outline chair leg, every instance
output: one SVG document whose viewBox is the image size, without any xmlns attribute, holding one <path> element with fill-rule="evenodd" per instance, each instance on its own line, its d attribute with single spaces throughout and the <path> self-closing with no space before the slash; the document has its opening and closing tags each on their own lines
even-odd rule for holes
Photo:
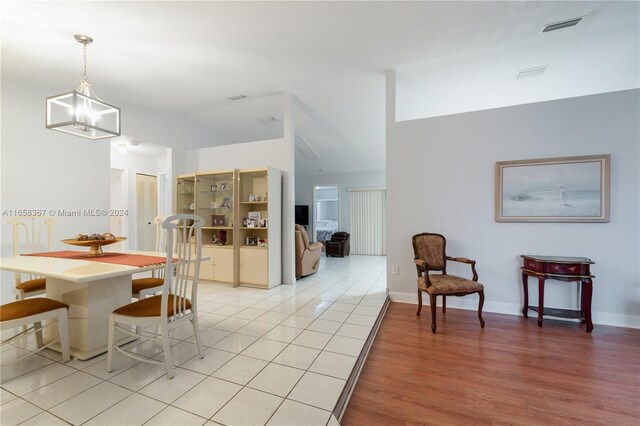
<svg viewBox="0 0 640 426">
<path fill-rule="evenodd" d="M 14 288 L 15 301 L 16 300 L 21 300 L 25 298 L 24 295 L 24 291 L 16 288 Z"/>
<path fill-rule="evenodd" d="M 421 311 L 423 302 L 422 301 L 422 292 L 419 288 L 418 290 L 418 309 L 416 315 L 419 316 L 420 316 Z"/>
<path fill-rule="evenodd" d="M 62 358 L 63 362 L 67 362 L 70 360 L 69 347 L 68 319 L 67 309 L 58 309 L 58 326 L 59 330 L 60 342 L 62 353 Z"/>
<path fill-rule="evenodd" d="M 107 368 L 107 372 L 113 372 L 112 365 L 112 361 L 114 340 L 115 318 L 113 315 L 110 315 L 109 321 L 108 344 Z"/>
<path fill-rule="evenodd" d="M 436 314 L 437 306 L 436 308 L 437 296 L 435 295 L 431 295 L 430 293 L 430 304 L 432 320 L 432 326 L 431 324 L 432 333 L 436 334 Z"/>
<path fill-rule="evenodd" d="M 171 379 L 174 377 L 175 373 L 173 368 L 172 359 L 170 348 L 171 348 L 170 339 L 168 329 L 168 324 L 163 323 L 161 326 L 161 332 L 163 343 L 163 347 L 165 364 L 168 378 Z"/>
<path fill-rule="evenodd" d="M 484 301 L 484 293 L 485 292 L 481 291 L 479 293 L 479 299 L 478 316 L 481 326 L 481 328 L 484 328 L 485 322 L 482 317 L 482 312 Z"/>
<path fill-rule="evenodd" d="M 25 298 L 24 291 L 16 288 L 14 288 L 15 301 L 16 300 L 21 300 Z M 26 333 L 28 330 L 28 325 L 24 325 L 22 328 L 22 332 Z"/>
<path fill-rule="evenodd" d="M 199 327 L 197 317 L 194 312 L 194 316 L 191 320 L 193 327 L 194 331 L 194 335 L 198 349 L 200 359 L 204 359 L 204 354 L 202 348 L 202 346 L 199 333 Z"/>
<path fill-rule="evenodd" d="M 44 344 L 43 343 L 42 327 L 42 323 L 39 321 L 38 322 L 34 322 L 34 326 L 36 339 L 37 345 L 38 348 L 42 348 Z"/>
<path fill-rule="evenodd" d="M 446 295 L 443 295 L 442 298 L 442 312 L 445 313 L 446 313 Z"/>
</svg>

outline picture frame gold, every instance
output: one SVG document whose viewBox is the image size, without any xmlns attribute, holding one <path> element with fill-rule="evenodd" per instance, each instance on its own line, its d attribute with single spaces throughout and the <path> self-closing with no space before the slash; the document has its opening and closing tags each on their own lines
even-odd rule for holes
<svg viewBox="0 0 640 426">
<path fill-rule="evenodd" d="M 495 222 L 600 222 L 605 223 L 610 221 L 610 154 L 506 161 L 495 162 Z"/>
</svg>

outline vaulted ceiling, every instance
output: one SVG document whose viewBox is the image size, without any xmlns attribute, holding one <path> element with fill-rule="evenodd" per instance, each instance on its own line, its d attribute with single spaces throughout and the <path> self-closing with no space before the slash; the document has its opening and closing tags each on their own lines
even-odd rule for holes
<svg viewBox="0 0 640 426">
<path fill-rule="evenodd" d="M 613 55 L 631 56 L 627 69 L 609 70 L 610 79 L 624 83 L 608 85 L 607 91 L 637 86 L 637 41 L 624 36 L 638 34 L 638 2 L 180 2 L 2 2 L 2 78 L 32 82 L 67 90 L 75 87 L 82 71 L 81 49 L 71 35 L 77 32 L 91 35 L 96 41 L 89 47 L 89 76 L 100 96 L 113 103 L 124 102 L 186 113 L 212 130 L 212 145 L 273 138 L 282 136 L 282 92 L 289 91 L 297 96 L 296 131 L 319 156 L 318 160 L 296 155 L 296 173 L 307 174 L 383 169 L 385 165 L 385 70 L 395 69 L 426 82 L 440 94 L 455 89 L 456 82 L 465 81 L 465 69 L 477 72 L 477 63 L 485 58 L 500 72 L 484 72 L 477 83 L 491 88 L 496 79 L 512 79 L 517 67 L 538 66 L 561 57 L 570 65 L 573 57 L 586 57 L 595 69 L 584 69 L 584 61 L 576 61 L 574 72 L 581 76 L 591 73 L 602 76 Z M 540 36 L 543 25 L 587 14 L 589 18 L 576 27 Z M 456 112 L 456 103 L 448 99 L 446 108 L 439 110 L 434 96 L 429 114 Z M 604 90 L 588 82 L 576 93 L 587 94 Z M 490 100 L 502 93 L 473 92 L 474 101 L 483 96 Z M 580 43 L 570 42 L 566 36 L 571 30 L 580 35 Z M 257 118 L 274 116 L 278 121 L 264 125 Z M 240 94 L 248 96 L 236 102 L 225 99 Z M 483 108 L 483 102 L 473 102 L 472 108 Z M 506 82 L 499 90 L 509 91 Z"/>
</svg>

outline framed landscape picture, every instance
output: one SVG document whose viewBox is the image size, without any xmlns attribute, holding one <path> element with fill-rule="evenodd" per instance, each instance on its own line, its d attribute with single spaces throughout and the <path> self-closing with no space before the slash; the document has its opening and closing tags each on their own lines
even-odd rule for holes
<svg viewBox="0 0 640 426">
<path fill-rule="evenodd" d="M 593 156 L 570 157 L 496 162 L 495 218 L 496 222 L 609 222 L 609 191 L 610 155 L 597 155 Z"/>
</svg>

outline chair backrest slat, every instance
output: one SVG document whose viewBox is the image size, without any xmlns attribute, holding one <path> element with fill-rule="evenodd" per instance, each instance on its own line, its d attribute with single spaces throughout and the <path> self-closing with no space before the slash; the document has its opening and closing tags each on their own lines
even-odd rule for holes
<svg viewBox="0 0 640 426">
<path fill-rule="evenodd" d="M 22 254 L 29 254 L 44 251 L 51 251 L 53 234 L 52 230 L 55 218 L 47 216 L 21 216 L 8 219 L 8 224 L 12 225 L 13 237 L 13 255 L 18 256 Z M 15 275 L 16 284 L 22 283 L 22 274 L 18 272 Z M 43 233 L 46 233 L 46 245 L 43 245 Z M 29 279 L 36 279 L 37 275 L 29 275 Z M 22 234 L 25 238 L 20 238 Z"/>
<path fill-rule="evenodd" d="M 160 253 L 174 252 L 172 250 L 168 250 L 168 246 L 167 231 L 162 227 L 162 223 L 167 216 L 160 215 L 153 218 L 153 223 L 155 227 L 155 238 L 154 251 Z M 165 269 L 159 269 L 152 272 L 152 276 L 158 278 L 164 278 Z"/>
<path fill-rule="evenodd" d="M 162 315 L 166 318 L 169 299 L 169 295 L 173 295 L 173 308 L 174 316 L 169 321 L 183 316 L 187 310 L 187 299 L 191 300 L 191 311 L 195 311 L 197 304 L 197 292 L 199 271 L 200 267 L 203 218 L 196 215 L 183 215 L 168 216 L 162 221 L 162 226 L 166 232 L 167 242 L 167 248 L 173 248 L 173 250 L 167 250 L 167 258 L 165 270 L 165 282 L 162 295 Z M 187 297 L 189 286 L 191 280 L 191 296 Z M 178 256 L 175 263 L 173 262 L 174 256 Z"/>
</svg>

